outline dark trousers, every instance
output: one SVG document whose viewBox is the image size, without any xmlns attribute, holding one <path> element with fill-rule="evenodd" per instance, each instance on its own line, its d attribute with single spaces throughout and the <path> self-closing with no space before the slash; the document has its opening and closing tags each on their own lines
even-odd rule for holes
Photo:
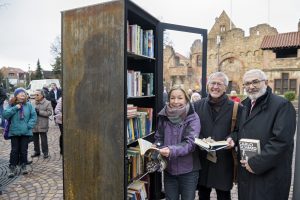
<svg viewBox="0 0 300 200">
<path fill-rule="evenodd" d="M 60 131 L 61 135 L 60 136 L 59 143 L 60 149 L 60 153 L 63 154 L 63 124 L 58 124 Z"/>
<path fill-rule="evenodd" d="M 12 136 L 11 139 L 11 146 L 10 161 L 10 165 L 15 166 L 19 164 L 24 165 L 22 164 L 27 164 L 28 145 L 29 137 L 30 136 Z"/>
<path fill-rule="evenodd" d="M 164 174 L 164 186 L 167 200 L 180 200 L 179 196 L 181 196 L 181 200 L 194 200 L 195 198 L 195 193 L 198 181 L 199 173 L 199 171 L 194 171 L 185 174 L 177 175 L 172 175 L 166 172 Z"/>
<path fill-rule="evenodd" d="M 44 155 L 48 155 L 48 143 L 47 136 L 46 132 L 37 132 L 33 133 L 34 149 L 34 151 L 39 154 L 40 154 L 40 147 L 39 136 L 41 137 L 41 141 L 42 151 Z"/>
<path fill-rule="evenodd" d="M 204 186 L 199 186 L 198 189 L 199 200 L 210 200 L 210 195 L 212 188 L 208 188 Z M 231 195 L 230 191 L 224 191 L 216 189 L 217 196 L 217 200 L 231 200 Z"/>
</svg>

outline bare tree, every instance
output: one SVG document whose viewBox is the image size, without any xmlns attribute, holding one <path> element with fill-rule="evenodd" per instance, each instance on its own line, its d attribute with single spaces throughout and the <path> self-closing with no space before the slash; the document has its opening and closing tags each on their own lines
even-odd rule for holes
<svg viewBox="0 0 300 200">
<path fill-rule="evenodd" d="M 54 68 L 52 70 L 56 77 L 60 79 L 61 79 L 62 75 L 62 70 L 61 53 L 61 40 L 60 36 L 58 36 L 54 39 L 56 40 L 51 44 L 50 50 L 54 60 L 52 64 L 50 65 Z"/>
<path fill-rule="evenodd" d="M 4 7 L 8 5 L 9 5 L 9 4 L 1 0 L 0 1 L 0 8 Z"/>
</svg>

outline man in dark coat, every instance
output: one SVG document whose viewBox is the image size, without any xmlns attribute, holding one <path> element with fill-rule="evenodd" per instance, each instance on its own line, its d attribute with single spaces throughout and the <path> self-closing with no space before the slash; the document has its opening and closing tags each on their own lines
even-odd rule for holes
<svg viewBox="0 0 300 200">
<path fill-rule="evenodd" d="M 199 138 L 206 138 L 210 137 L 216 141 L 226 140 L 226 139 L 231 133 L 231 125 L 234 102 L 230 100 L 225 93 L 228 85 L 228 78 L 223 72 L 217 72 L 210 75 L 208 79 L 208 97 L 203 98 L 199 101 L 195 102 L 194 107 L 200 118 L 201 126 L 202 126 Z M 218 200 L 230 200 L 231 196 L 230 191 L 233 185 L 233 159 L 231 149 L 225 149 L 221 150 L 218 150 L 215 155 L 207 153 L 204 149 L 200 151 L 200 160 L 202 168 L 200 171 L 198 187 L 199 195 L 199 200 L 209 200 L 212 188 L 216 189 Z"/>
<path fill-rule="evenodd" d="M 62 92 L 61 89 L 57 88 L 57 85 L 55 83 L 51 83 L 51 89 L 49 93 L 49 99 L 51 102 L 51 104 L 54 111 L 55 109 L 55 108 L 57 104 L 57 100 L 62 96 Z"/>
<path fill-rule="evenodd" d="M 4 102 L 7 98 L 7 95 L 5 89 L 4 89 L 2 84 L 0 84 L 0 111 L 1 123 L 1 127 L 5 128 L 4 127 L 4 119 L 2 118 L 3 108 L 4 110 L 3 106 Z"/>
<path fill-rule="evenodd" d="M 238 171 L 238 190 L 239 200 L 287 200 L 289 196 L 289 192 L 290 188 L 292 171 L 292 158 L 294 143 L 294 136 L 296 124 L 296 113 L 292 104 L 285 99 L 276 95 L 272 94 L 271 89 L 267 85 L 267 78 L 263 71 L 254 69 L 245 73 L 243 80 L 245 89 L 248 97 L 241 103 L 244 105 L 239 124 L 239 132 L 233 137 L 237 145 L 239 140 L 243 138 L 260 140 L 261 153 L 254 156 L 246 160 L 240 160 L 241 164 Z"/>
</svg>

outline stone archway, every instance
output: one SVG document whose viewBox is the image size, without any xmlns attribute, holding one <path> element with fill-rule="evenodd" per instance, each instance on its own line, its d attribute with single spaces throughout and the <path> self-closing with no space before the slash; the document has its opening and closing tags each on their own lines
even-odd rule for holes
<svg viewBox="0 0 300 200">
<path fill-rule="evenodd" d="M 226 92 L 230 92 L 232 90 L 234 90 L 239 94 L 243 93 L 242 83 L 242 79 L 244 72 L 245 66 L 243 62 L 239 59 L 235 57 L 231 56 L 233 57 L 228 57 L 220 61 L 220 70 L 225 73 L 228 77 L 230 82 L 229 83 L 228 91 Z"/>
</svg>

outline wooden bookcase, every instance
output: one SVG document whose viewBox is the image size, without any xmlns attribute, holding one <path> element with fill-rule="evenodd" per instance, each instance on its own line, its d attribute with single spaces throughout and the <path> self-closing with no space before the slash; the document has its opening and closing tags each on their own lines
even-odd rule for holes
<svg viewBox="0 0 300 200">
<path fill-rule="evenodd" d="M 64 199 L 126 199 L 128 182 L 127 165 L 128 161 L 127 148 L 138 145 L 136 140 L 127 142 L 127 104 L 133 104 L 139 107 L 153 107 L 152 128 L 151 134 L 144 137 L 148 140 L 153 141 L 154 130 L 156 129 L 156 118 L 157 114 L 163 106 L 162 100 L 163 88 L 163 31 L 167 29 L 191 32 L 201 34 L 203 38 L 203 68 L 202 83 L 205 87 L 206 79 L 206 48 L 207 30 L 162 23 L 129 0 L 119 0 L 75 9 L 62 12 L 62 47 L 63 69 L 63 113 L 64 135 L 64 157 L 63 161 L 64 177 Z M 127 24 L 132 25 L 137 24 L 144 30 L 152 30 L 154 39 L 152 44 L 154 49 L 153 56 L 138 55 L 127 50 Z M 127 70 L 139 71 L 143 73 L 153 73 L 153 91 L 151 95 L 127 96 Z M 160 194 L 161 180 L 159 174 L 147 175 L 149 183 L 149 199 L 159 199 Z"/>
</svg>

